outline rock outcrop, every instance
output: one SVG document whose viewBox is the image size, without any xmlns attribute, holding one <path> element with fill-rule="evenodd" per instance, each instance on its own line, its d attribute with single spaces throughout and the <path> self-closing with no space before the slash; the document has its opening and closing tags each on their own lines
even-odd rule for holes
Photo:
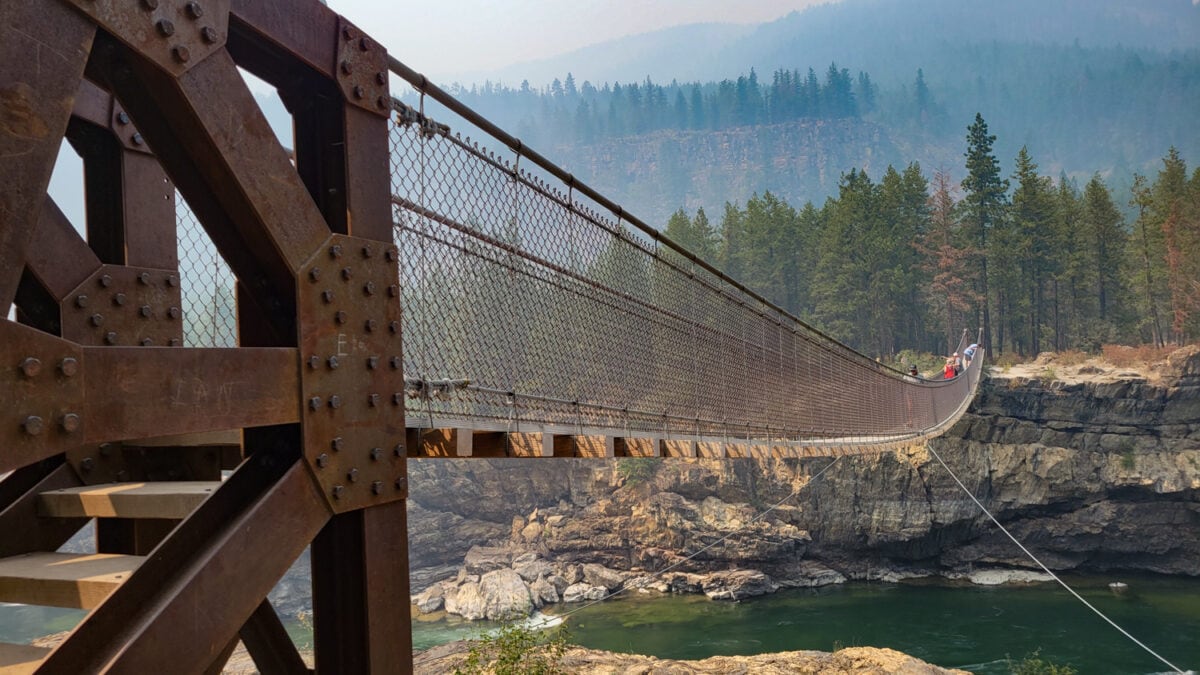
<svg viewBox="0 0 1200 675">
<path fill-rule="evenodd" d="M 503 529 L 487 543 L 512 549 L 511 557 L 480 563 L 478 550 L 465 569 L 506 566 L 527 585 L 533 605 L 553 601 L 548 585 L 567 603 L 595 597 L 623 583 L 662 592 L 704 592 L 715 598 L 738 599 L 778 588 L 838 583 L 848 578 L 895 579 L 933 574 L 958 577 L 979 569 L 1021 570 L 1035 567 L 962 492 L 932 454 L 937 453 L 979 499 L 1052 569 L 1140 570 L 1171 574 L 1200 575 L 1200 348 L 1178 351 L 1154 378 L 1093 363 L 1059 377 L 991 374 L 965 419 L 927 448 L 843 458 L 809 486 L 808 481 L 831 460 L 631 460 L 654 463 L 648 479 L 628 482 L 618 468 L 625 460 L 419 460 L 410 463 L 414 534 L 428 527 L 421 514 L 433 514 L 443 542 L 436 558 L 414 544 L 413 565 L 452 574 L 444 565 L 462 560 L 481 537 L 458 536 L 456 526 L 475 534 Z M 651 578 L 653 572 L 670 567 L 671 574 Z M 766 505 L 784 503 L 762 518 Z"/>
<path fill-rule="evenodd" d="M 599 651 L 575 647 L 566 651 L 560 663 L 565 672 L 599 675 L 624 675 L 634 673 L 674 673 L 694 675 L 711 674 L 752 673 L 759 675 L 792 675 L 798 673 L 817 675 L 968 675 L 967 671 L 941 668 L 894 650 L 865 647 L 851 647 L 834 652 L 800 651 L 748 656 L 720 656 L 694 661 L 685 661 Z M 452 672 L 464 663 L 468 652 L 468 645 L 462 641 L 431 649 L 416 655 L 414 665 L 417 675 L 431 675 Z"/>
</svg>

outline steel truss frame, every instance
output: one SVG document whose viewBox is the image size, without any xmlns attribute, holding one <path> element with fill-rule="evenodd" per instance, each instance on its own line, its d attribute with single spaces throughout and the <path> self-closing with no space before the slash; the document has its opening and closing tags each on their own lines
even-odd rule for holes
<svg viewBox="0 0 1200 675">
<path fill-rule="evenodd" d="M 50 522 L 34 514 L 33 496 L 48 489 L 116 480 L 218 479 L 222 468 L 237 468 L 197 510 L 168 532 L 122 522 L 99 529 L 100 550 L 148 554 L 147 559 L 42 662 L 38 673 L 219 672 L 240 636 L 263 672 L 307 672 L 265 595 L 311 543 L 317 670 L 340 673 L 390 673 L 411 671 L 403 408 L 376 409 L 377 395 L 403 391 L 402 373 L 373 366 L 401 353 L 398 326 L 399 300 L 382 290 L 397 279 L 389 190 L 387 53 L 376 41 L 316 0 L 6 0 L 0 9 L 0 307 L 16 306 L 16 321 L 0 320 L 0 477 L 0 555 L 55 549 L 81 525 L 81 520 Z M 239 345 L 236 349 L 183 348 L 174 198 L 179 190 L 238 279 Z M 87 238 L 80 237 L 47 194 L 49 179 L 64 138 L 83 157 L 86 170 Z M 294 155 L 282 148 L 238 71 L 239 66 L 275 86 L 295 121 Z"/>
</svg>

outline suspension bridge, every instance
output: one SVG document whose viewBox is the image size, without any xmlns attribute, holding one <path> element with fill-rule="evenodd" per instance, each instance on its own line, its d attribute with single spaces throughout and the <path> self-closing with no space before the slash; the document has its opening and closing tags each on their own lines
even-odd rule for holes
<svg viewBox="0 0 1200 675">
<path fill-rule="evenodd" d="M 887 451 L 936 437 L 963 415 L 980 379 L 980 356 L 953 380 L 925 381 L 889 369 L 822 334 L 688 252 L 409 69 L 366 32 L 315 0 L 5 0 L 0 15 L 0 304 L 11 309 L 0 325 L 0 601 L 90 610 L 58 648 L 0 645 L 3 672 L 217 673 L 241 640 L 263 673 L 309 673 L 266 596 L 306 547 L 311 550 L 316 670 L 334 673 L 391 673 L 411 670 L 405 461 L 417 457 L 811 457 Z M 71 223 L 46 190 L 64 140 L 84 162 L 86 223 Z M 279 142 L 241 72 L 272 85 L 292 118 L 292 148 Z M 94 519 L 95 552 L 71 555 L 58 549 Z M 392 86 L 412 86 L 408 104 L 393 96 Z"/>
</svg>

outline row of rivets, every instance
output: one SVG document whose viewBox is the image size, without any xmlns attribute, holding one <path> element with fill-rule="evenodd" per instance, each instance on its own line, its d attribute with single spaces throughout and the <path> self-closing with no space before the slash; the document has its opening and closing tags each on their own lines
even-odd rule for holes
<svg viewBox="0 0 1200 675">
<path fill-rule="evenodd" d="M 384 481 L 377 480 L 372 482 L 371 487 L 371 491 L 373 495 L 381 495 L 384 490 Z M 335 500 L 340 500 L 344 493 L 345 489 L 343 485 L 334 485 L 331 491 L 331 493 Z M 395 489 L 399 491 L 404 491 L 407 482 L 405 478 L 400 477 L 395 479 L 393 484 Z M 357 476 L 351 477 L 347 476 L 351 482 L 356 482 Z"/>
<path fill-rule="evenodd" d="M 42 368 L 42 364 L 41 360 L 35 357 L 27 357 L 19 364 L 19 368 L 23 375 L 28 378 L 33 378 L 40 374 Z M 57 365 L 58 371 L 67 377 L 73 377 L 78 371 L 78 361 L 72 357 L 64 357 Z"/>
<path fill-rule="evenodd" d="M 22 428 L 25 433 L 29 435 L 34 436 L 41 434 L 45 428 L 45 421 L 40 416 L 34 415 L 29 415 L 22 421 Z M 79 414 L 68 412 L 59 421 L 59 426 L 62 431 L 69 434 L 75 432 L 80 428 L 81 420 Z"/>
</svg>

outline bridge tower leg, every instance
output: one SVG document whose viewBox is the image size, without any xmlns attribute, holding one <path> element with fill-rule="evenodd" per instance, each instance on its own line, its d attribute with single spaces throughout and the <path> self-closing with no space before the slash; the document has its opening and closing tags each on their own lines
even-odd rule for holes
<svg viewBox="0 0 1200 675">
<path fill-rule="evenodd" d="M 240 637 L 263 672 L 303 672 L 305 668 L 265 595 L 311 543 L 317 670 L 335 674 L 411 672 L 406 503 L 407 482 L 398 268 L 391 213 L 387 55 L 381 44 L 316 0 L 6 0 L 0 7 L 0 219 L 0 529 L 0 557 L 55 550 L 81 520 L 50 522 L 34 509 L 41 491 L 182 475 L 213 481 L 212 495 L 168 526 L 119 517 L 98 526 L 99 550 L 133 562 L 100 600 L 67 599 L 93 610 L 60 645 L 37 664 L 39 673 L 218 672 Z M 237 347 L 219 348 L 184 346 L 174 201 L 177 189 L 237 278 Z M 76 232 L 45 192 L 64 137 L 85 160 L 88 218 L 85 238 Z M 279 142 L 238 68 L 274 86 L 293 119 L 292 155 Z M 235 458 L 221 454 L 231 441 L 211 444 L 214 432 L 234 432 Z M 218 485 L 221 466 L 237 469 Z"/>
</svg>

